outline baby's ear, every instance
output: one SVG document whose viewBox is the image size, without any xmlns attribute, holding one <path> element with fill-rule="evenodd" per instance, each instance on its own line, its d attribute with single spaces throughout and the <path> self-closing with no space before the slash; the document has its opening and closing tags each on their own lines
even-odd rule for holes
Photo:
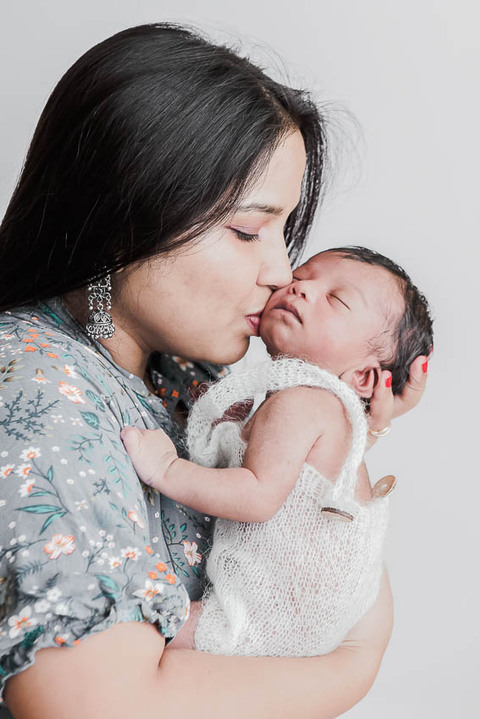
<svg viewBox="0 0 480 719">
<path fill-rule="evenodd" d="M 378 367 L 368 367 L 360 370 L 354 370 L 350 373 L 350 377 L 346 381 L 359 396 L 365 398 L 372 398 L 373 392 L 378 380 Z"/>
</svg>

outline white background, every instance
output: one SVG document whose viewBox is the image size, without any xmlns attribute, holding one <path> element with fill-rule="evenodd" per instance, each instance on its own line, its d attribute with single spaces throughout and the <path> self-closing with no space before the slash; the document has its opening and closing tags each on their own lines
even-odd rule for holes
<svg viewBox="0 0 480 719">
<path fill-rule="evenodd" d="M 389 472 L 398 476 L 398 488 L 393 498 L 387 553 L 396 606 L 396 626 L 381 672 L 369 696 L 347 715 L 353 719 L 440 719 L 480 717 L 478 679 L 479 609 L 478 514 L 480 510 L 478 446 L 478 282 L 478 203 L 480 163 L 479 38 L 474 0 L 401 0 L 329 0 L 282 2 L 271 0 L 214 1 L 88 0 L 74 3 L 63 0 L 17 0 L 16 4 L 1 2 L 0 18 L 0 215 L 5 209 L 41 108 L 60 75 L 91 45 L 128 26 L 168 19 L 191 23 L 207 30 L 214 38 L 243 43 L 244 50 L 268 67 L 282 67 L 272 50 L 283 59 L 292 83 L 312 89 L 321 101 L 353 112 L 362 131 L 358 131 L 345 113 L 333 113 L 347 135 L 339 144 L 337 179 L 326 199 L 307 254 L 337 244 L 367 244 L 403 264 L 431 301 L 435 317 L 436 342 L 427 393 L 418 410 L 395 422 L 392 434 L 378 443 L 368 460 L 373 480 Z"/>
</svg>

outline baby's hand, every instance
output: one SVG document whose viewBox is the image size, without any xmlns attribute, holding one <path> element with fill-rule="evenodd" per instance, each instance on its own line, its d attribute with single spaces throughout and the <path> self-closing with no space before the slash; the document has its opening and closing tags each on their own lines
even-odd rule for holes
<svg viewBox="0 0 480 719">
<path fill-rule="evenodd" d="M 178 457 L 175 446 L 166 433 L 162 429 L 153 430 L 139 429 L 132 427 L 125 427 L 121 433 L 121 438 L 139 477 L 146 484 L 162 492 L 162 481 L 169 467 Z"/>
</svg>

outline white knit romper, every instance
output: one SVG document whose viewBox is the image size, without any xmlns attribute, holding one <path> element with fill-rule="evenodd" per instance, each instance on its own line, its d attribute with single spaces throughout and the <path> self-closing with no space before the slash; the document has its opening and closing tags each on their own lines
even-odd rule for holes
<svg viewBox="0 0 480 719">
<path fill-rule="evenodd" d="M 212 653 L 232 655 L 306 656 L 328 653 L 334 649 L 373 603 L 378 593 L 382 569 L 382 548 L 387 523 L 388 497 L 378 497 L 362 505 L 354 497 L 358 468 L 363 458 L 367 433 L 367 423 L 361 401 L 347 385 L 329 372 L 296 359 L 281 359 L 264 363 L 251 370 L 232 374 L 211 386 L 192 408 L 187 429 L 187 439 L 191 460 L 204 466 L 241 466 L 246 444 L 241 438 L 242 422 L 224 422 L 211 427 L 231 405 L 266 393 L 300 385 L 319 387 L 331 391 L 343 402 L 352 426 L 352 445 L 339 477 L 333 483 L 305 462 L 296 484 L 284 504 L 273 518 L 263 523 L 246 523 L 222 519 L 216 521 L 212 550 L 207 561 L 207 572 L 211 585 L 204 598 L 203 608 L 195 636 L 195 648 Z M 353 515 L 353 521 L 346 522 L 336 516 L 321 511 L 323 507 L 333 507 Z"/>
</svg>

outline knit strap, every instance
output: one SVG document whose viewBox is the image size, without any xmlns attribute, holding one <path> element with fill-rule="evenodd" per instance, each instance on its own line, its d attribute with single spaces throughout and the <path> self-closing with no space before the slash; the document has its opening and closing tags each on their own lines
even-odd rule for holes
<svg viewBox="0 0 480 719">
<path fill-rule="evenodd" d="M 331 497 L 334 501 L 341 497 L 353 497 L 356 483 L 356 471 L 363 458 L 367 435 L 367 424 L 363 407 L 357 395 L 339 378 L 315 365 L 309 364 L 298 359 L 284 358 L 263 363 L 254 369 L 233 373 L 214 384 L 195 403 L 190 413 L 187 428 L 187 442 L 190 455 L 193 459 L 204 454 L 208 447 L 212 424 L 220 419 L 233 404 L 252 399 L 261 392 L 277 391 L 301 385 L 312 386 L 328 390 L 337 396 L 345 407 L 352 426 L 352 443 L 347 457 L 333 488 Z"/>
</svg>

